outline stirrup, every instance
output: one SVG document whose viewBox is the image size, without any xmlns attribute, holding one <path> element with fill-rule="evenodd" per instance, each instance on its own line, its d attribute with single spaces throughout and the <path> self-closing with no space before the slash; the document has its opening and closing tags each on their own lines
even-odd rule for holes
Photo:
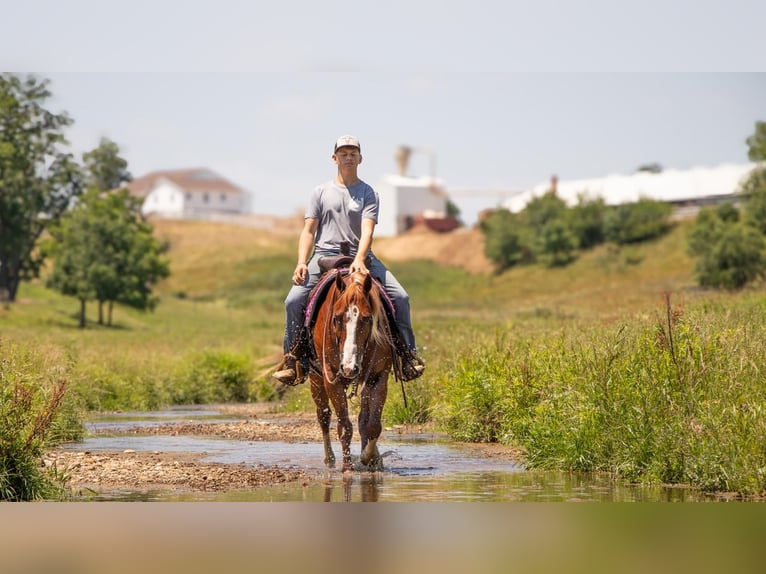
<svg viewBox="0 0 766 574">
<path fill-rule="evenodd" d="M 291 386 L 295 386 L 304 382 L 306 378 L 304 371 L 300 362 L 295 355 L 288 353 L 285 356 L 279 366 L 277 371 L 272 374 L 272 377 L 279 381 L 280 383 Z"/>
<path fill-rule="evenodd" d="M 415 351 L 408 351 L 406 355 L 402 357 L 401 368 L 403 381 L 410 381 L 420 377 L 425 372 L 425 364 Z"/>
</svg>

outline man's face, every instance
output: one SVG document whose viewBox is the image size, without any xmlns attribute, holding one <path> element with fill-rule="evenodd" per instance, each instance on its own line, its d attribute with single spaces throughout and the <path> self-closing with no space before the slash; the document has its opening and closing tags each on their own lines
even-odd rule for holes
<svg viewBox="0 0 766 574">
<path fill-rule="evenodd" d="M 344 146 L 339 148 L 338 148 L 333 156 L 333 158 L 338 167 L 343 169 L 354 168 L 361 163 L 362 157 L 358 148 L 350 146 Z"/>
</svg>

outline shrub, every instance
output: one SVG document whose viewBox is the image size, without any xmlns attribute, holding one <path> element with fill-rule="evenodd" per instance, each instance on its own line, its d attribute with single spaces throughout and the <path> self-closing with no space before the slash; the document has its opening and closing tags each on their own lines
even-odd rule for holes
<svg viewBox="0 0 766 574">
<path fill-rule="evenodd" d="M 525 450 L 528 466 L 583 471 L 603 471 L 631 481 L 691 484 L 703 489 L 735 491 L 747 494 L 766 493 L 766 449 L 766 390 L 762 383 L 766 335 L 763 303 L 758 301 L 737 308 L 708 306 L 691 313 L 670 304 L 669 295 L 665 306 L 651 323 L 538 340 L 534 343 L 502 341 L 480 347 L 458 357 L 446 382 L 446 404 L 440 419 L 452 436 L 461 440 L 514 442 Z"/>
<path fill-rule="evenodd" d="M 496 271 L 502 271 L 518 263 L 522 259 L 523 250 L 518 229 L 518 222 L 516 216 L 506 209 L 499 209 L 482 221 L 481 229 L 485 237 L 485 256 L 495 264 Z"/>
<path fill-rule="evenodd" d="M 188 371 L 172 388 L 173 402 L 179 404 L 190 403 L 197 404 L 245 401 L 250 398 L 251 368 L 247 357 L 227 352 L 207 351 L 193 359 Z"/>
<path fill-rule="evenodd" d="M 663 202 L 644 198 L 637 202 L 619 205 L 608 212 L 605 221 L 605 236 L 607 240 L 620 244 L 634 243 L 651 239 L 662 235 L 670 229 L 669 217 L 672 212 L 672 206 Z"/>
<path fill-rule="evenodd" d="M 66 493 L 65 477 L 54 468 L 46 468 L 43 464 L 43 456 L 46 448 L 59 444 L 63 440 L 81 437 L 83 431 L 73 405 L 67 401 L 67 383 L 60 379 L 52 379 L 36 365 L 28 364 L 35 359 L 17 348 L 11 348 L 12 359 L 0 358 L 0 500 L 21 501 L 27 500 L 60 498 Z"/>
<path fill-rule="evenodd" d="M 566 265 L 574 260 L 577 247 L 577 241 L 576 237 L 568 227 L 563 219 L 556 219 L 547 222 L 542 228 L 539 233 L 535 244 L 539 260 L 550 267 Z"/>
<path fill-rule="evenodd" d="M 763 236 L 754 228 L 740 224 L 725 224 L 717 234 L 716 240 L 708 244 L 697 263 L 695 269 L 701 286 L 730 289 L 738 289 L 750 282 L 766 274 L 766 257 L 764 253 L 765 242 Z"/>
</svg>

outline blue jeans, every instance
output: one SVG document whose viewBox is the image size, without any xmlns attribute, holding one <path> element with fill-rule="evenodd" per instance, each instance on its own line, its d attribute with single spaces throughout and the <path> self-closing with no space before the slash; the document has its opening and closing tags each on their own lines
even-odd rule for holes
<svg viewBox="0 0 766 574">
<path fill-rule="evenodd" d="M 318 283 L 321 273 L 318 264 L 319 257 L 326 255 L 337 255 L 337 252 L 327 251 L 316 251 L 308 263 L 308 276 L 303 285 L 293 285 L 285 298 L 286 318 L 286 326 L 283 347 L 285 355 L 292 349 L 304 320 L 306 307 L 311 289 Z M 391 272 L 370 252 L 371 263 L 369 267 L 370 272 L 384 287 L 394 306 L 396 323 L 407 347 L 412 350 L 416 350 L 415 336 L 412 328 L 409 295 Z"/>
</svg>

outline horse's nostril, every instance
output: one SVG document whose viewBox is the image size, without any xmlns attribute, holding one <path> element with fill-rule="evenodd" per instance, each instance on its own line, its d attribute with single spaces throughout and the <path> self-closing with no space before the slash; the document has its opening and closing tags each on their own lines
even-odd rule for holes
<svg viewBox="0 0 766 574">
<path fill-rule="evenodd" d="M 350 368 L 345 368 L 343 369 L 344 373 L 345 378 L 353 378 L 357 376 L 359 372 L 359 367 L 355 366 Z"/>
</svg>

